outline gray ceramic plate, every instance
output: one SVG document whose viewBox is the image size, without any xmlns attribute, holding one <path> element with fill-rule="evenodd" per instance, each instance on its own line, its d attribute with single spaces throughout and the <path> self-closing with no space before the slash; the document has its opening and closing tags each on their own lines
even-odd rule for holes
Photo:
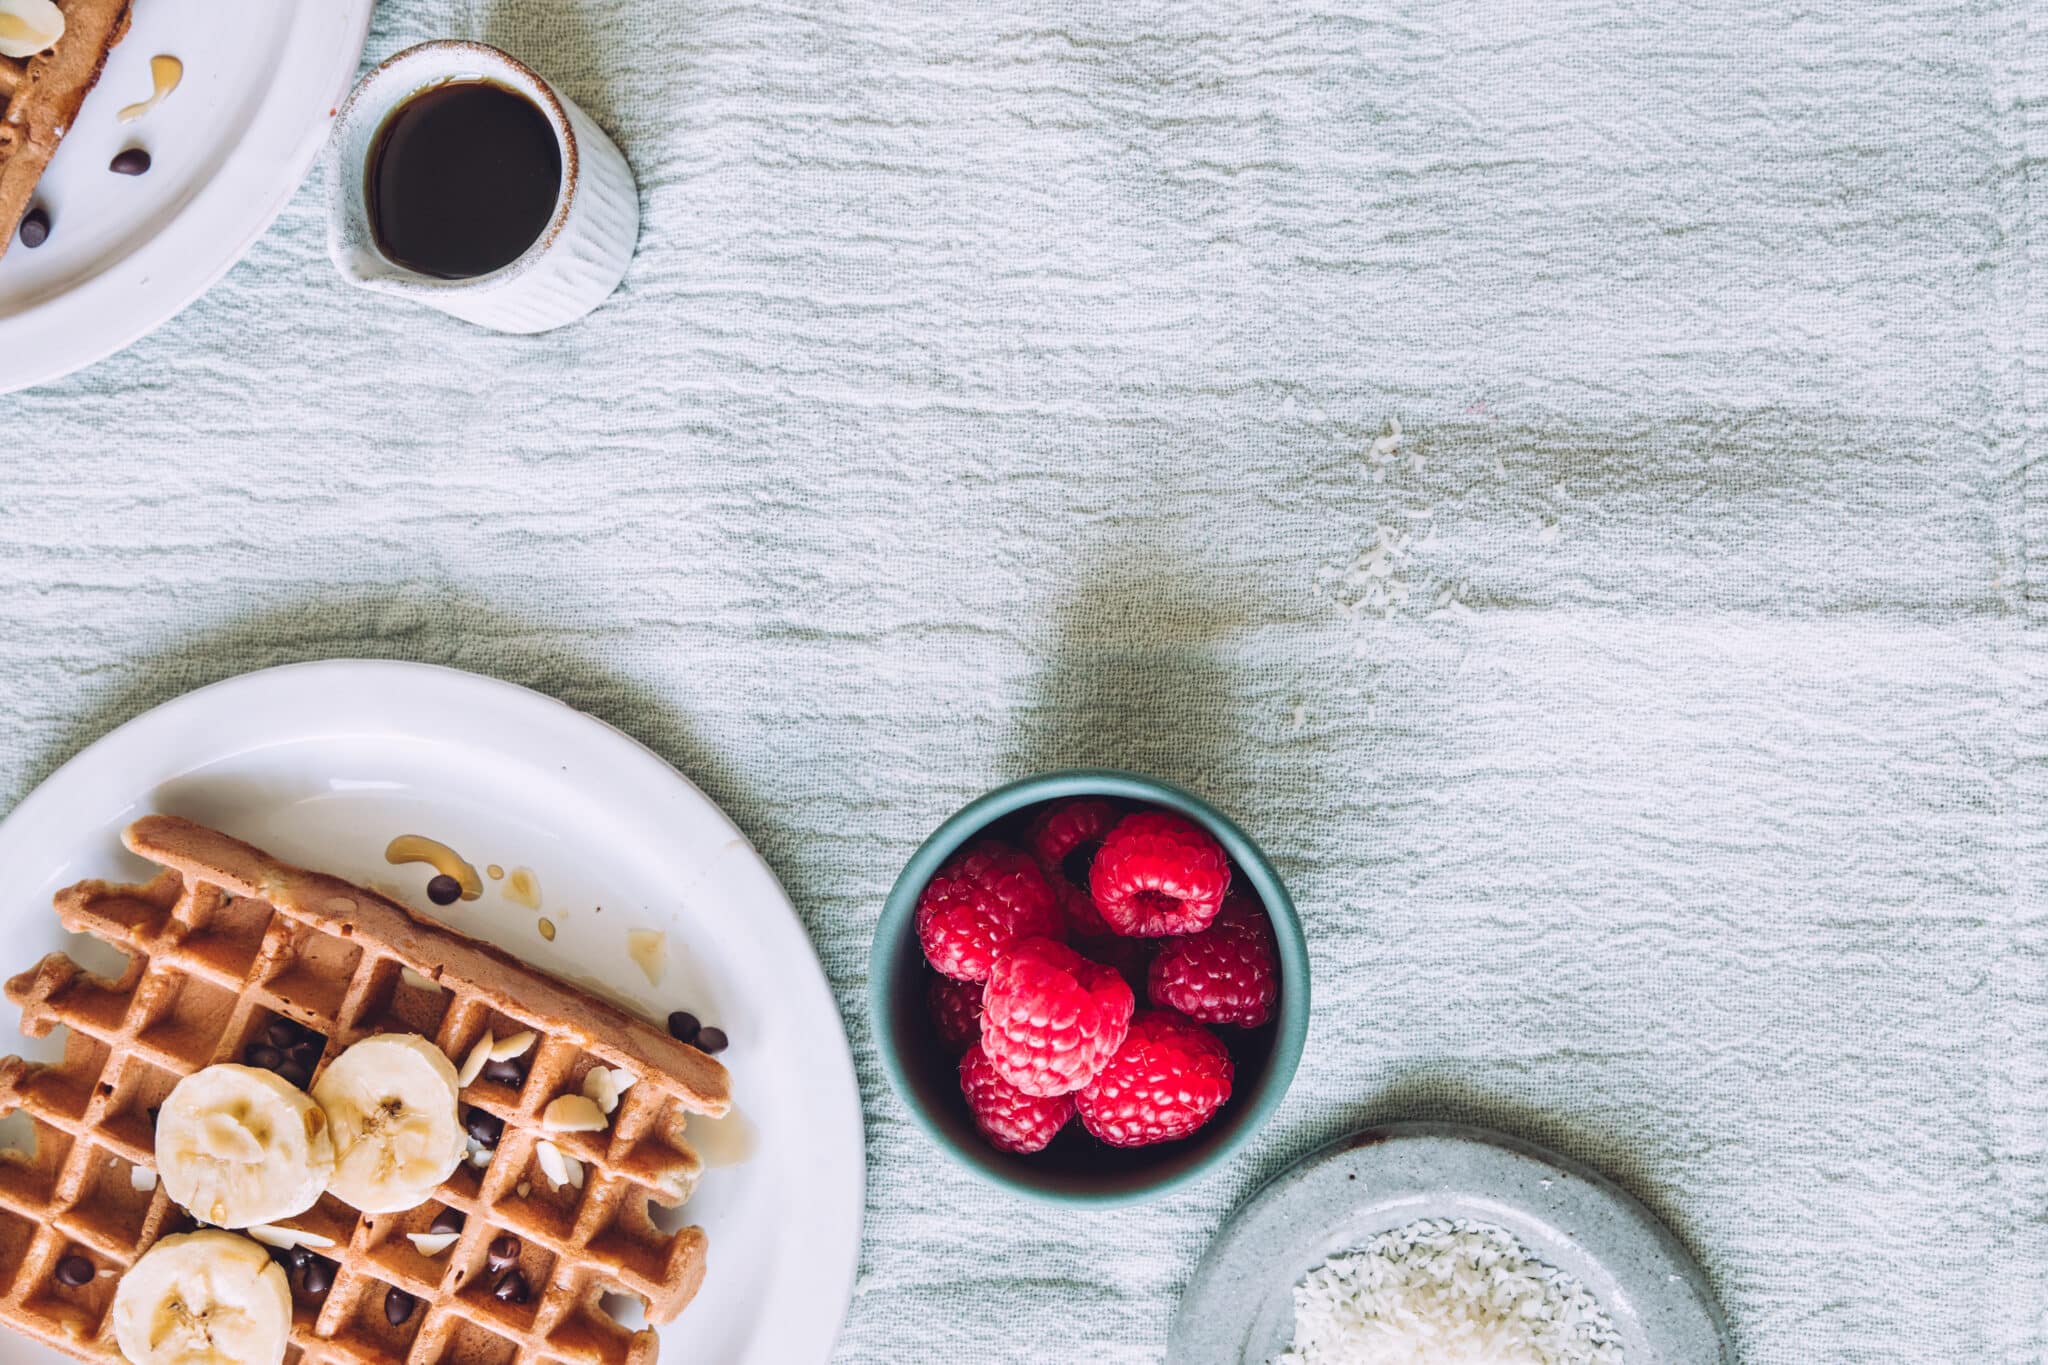
<svg viewBox="0 0 2048 1365">
<path fill-rule="evenodd" d="M 1664 1226 L 1633 1198 L 1587 1168 L 1503 1134 L 1458 1125 L 1407 1123 L 1366 1129 L 1307 1156 L 1261 1189 L 1217 1235 L 1195 1272 L 1171 1328 L 1168 1365 L 1263 1365 L 1292 1342 L 1294 1286 L 1312 1267 L 1383 1232 L 1421 1218 L 1465 1218 L 1506 1228 L 1546 1262 L 1574 1276 L 1597 1298 L 1617 1326 L 1629 1365 L 1734 1365 L 1721 1313 L 1699 1266 Z"/>
</svg>

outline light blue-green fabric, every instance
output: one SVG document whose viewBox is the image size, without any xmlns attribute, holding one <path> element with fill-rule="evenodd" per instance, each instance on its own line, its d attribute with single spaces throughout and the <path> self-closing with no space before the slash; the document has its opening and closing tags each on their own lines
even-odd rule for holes
<svg viewBox="0 0 2048 1365">
<path fill-rule="evenodd" d="M 1433 1115 L 1492 1123 L 1594 1163 L 1659 1211 L 1708 1269 L 1748 1362 L 2035 1361 L 2048 1345 L 2048 991 L 2040 559 L 2048 40 L 2025 0 L 1245 4 L 679 4 L 664 0 L 408 0 L 379 15 L 369 57 L 433 35 L 483 36 L 553 77 L 617 136 L 643 184 L 644 237 L 624 291 L 586 323 L 544 338 L 497 337 L 345 287 L 328 267 L 316 184 L 207 299 L 118 357 L 0 409 L 0 803 L 114 723 L 195 684 L 286 659 L 383 654 L 466 666 L 550 691 L 649 742 L 726 804 L 787 880 L 844 1006 L 869 1105 L 868 1248 L 840 1352 L 845 1361 L 1147 1361 L 1211 1232 L 1259 1179 L 1365 1120 Z M 1294 1094 L 1244 1160 L 1150 1209 L 1086 1215 L 1014 1203 L 939 1159 L 881 1083 L 862 1001 L 868 934 L 891 878 L 921 836 L 962 801 L 1011 776 L 1081 761 L 1131 766 L 1197 789 L 1240 819 L 1292 880 L 1317 970 L 1317 1010 Z M 1382 560 L 1409 595 L 1391 619 L 1338 608 L 1376 584 L 1335 582 L 1384 525 L 1415 536 Z"/>
</svg>

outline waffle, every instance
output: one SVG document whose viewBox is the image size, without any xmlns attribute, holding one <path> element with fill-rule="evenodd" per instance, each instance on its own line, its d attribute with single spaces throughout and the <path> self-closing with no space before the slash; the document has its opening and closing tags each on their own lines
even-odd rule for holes
<svg viewBox="0 0 2048 1365">
<path fill-rule="evenodd" d="M 486 1169 L 464 1162 L 425 1207 L 404 1214 L 363 1215 L 329 1195 L 286 1226 L 332 1239 L 333 1285 L 323 1299 L 296 1293 L 288 1362 L 405 1365 L 653 1365 L 658 1345 L 652 1330 L 629 1331 L 604 1310 L 603 1295 L 622 1292 L 643 1300 L 649 1323 L 671 1322 L 700 1288 L 707 1240 L 696 1226 L 665 1234 L 650 1217 L 650 1203 L 673 1209 L 688 1197 L 702 1165 L 683 1135 L 688 1115 L 726 1113 L 729 1081 L 718 1061 L 612 1006 L 353 884 L 286 865 L 231 837 L 175 817 L 147 816 L 126 829 L 126 846 L 165 869 L 143 886 L 86 881 L 55 897 L 62 923 L 130 955 L 119 979 L 96 978 L 60 954 L 6 983 L 32 1037 L 68 1026 L 63 1059 L 47 1066 L 0 1058 L 0 1114 L 24 1109 L 35 1127 L 36 1152 L 0 1154 L 0 1322 L 82 1360 L 120 1360 L 109 1315 L 118 1275 L 159 1239 L 193 1225 L 137 1168 L 153 1169 L 153 1109 L 184 1074 L 234 1059 L 278 1017 L 327 1035 L 322 1068 L 351 1043 L 380 1032 L 419 1032 L 458 1060 L 486 1030 L 501 1039 L 528 1028 L 539 1035 L 522 1088 L 478 1078 L 461 1099 L 504 1120 L 504 1133 Z M 542 1108 L 599 1064 L 623 1068 L 640 1078 L 621 1098 L 608 1132 L 547 1135 L 587 1170 L 582 1188 L 552 1186 L 534 1156 Z M 502 1231 L 518 1236 L 530 1303 L 496 1300 L 486 1247 Z M 424 1231 L 444 1206 L 468 1216 L 458 1244 L 436 1258 L 422 1256 L 404 1234 Z M 59 1284 L 56 1263 L 83 1254 L 101 1273 L 82 1288 Z M 409 1291 L 419 1301 L 402 1326 L 386 1321 L 387 1285 Z"/>
<path fill-rule="evenodd" d="M 24 60 L 0 57 L 0 230 L 0 256 L 4 254 L 56 148 L 75 120 L 83 100 L 97 82 L 110 51 L 128 29 L 132 0 L 55 0 L 65 19 L 65 30 L 53 49 Z"/>
</svg>

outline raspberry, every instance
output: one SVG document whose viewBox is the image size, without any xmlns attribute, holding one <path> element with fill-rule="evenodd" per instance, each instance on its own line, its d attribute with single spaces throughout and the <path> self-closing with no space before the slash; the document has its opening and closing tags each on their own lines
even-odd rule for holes
<svg viewBox="0 0 2048 1365">
<path fill-rule="evenodd" d="M 1015 941 L 997 960 L 988 980 L 985 996 L 981 1047 L 1002 1077 L 1024 1093 L 1036 1096 L 1062 1095 L 1081 1088 L 1100 1071 L 1121 1045 L 1135 1005 L 1133 989 L 1114 969 L 1088 960 L 1061 942 L 1040 938 Z"/>
<path fill-rule="evenodd" d="M 1277 967 L 1270 924 L 1262 909 L 1243 896 L 1232 894 L 1210 929 L 1165 941 L 1149 967 L 1146 993 L 1153 1006 L 1175 1010 L 1201 1023 L 1255 1027 L 1267 1021 L 1278 992 Z"/>
<path fill-rule="evenodd" d="M 1122 1047 L 1106 1067 L 1073 1098 L 1086 1131 L 1112 1147 L 1134 1147 L 1186 1137 L 1205 1125 L 1230 1095 L 1234 1064 L 1221 1041 L 1209 1029 L 1169 1011 L 1145 1010 L 1134 1015 Z"/>
<path fill-rule="evenodd" d="M 1052 892 L 1036 862 L 1023 852 L 991 841 L 981 841 L 945 864 L 923 891 L 915 914 L 919 941 L 930 964 L 944 975 L 967 981 L 985 980 L 998 952 L 1014 939 L 1038 936 L 1063 937 L 1064 929 Z"/>
<path fill-rule="evenodd" d="M 934 973 L 928 988 L 928 1004 L 938 1037 L 950 1053 L 957 1054 L 978 1043 L 980 1038 L 984 985 L 977 982 L 965 982 Z"/>
<path fill-rule="evenodd" d="M 1074 1100 L 1069 1094 L 1047 1098 L 1027 1095 L 1002 1078 L 981 1048 L 970 1048 L 962 1057 L 959 1069 L 961 1088 L 974 1124 L 995 1147 L 1008 1152 L 1027 1153 L 1040 1151 L 1054 1139 L 1074 1113 Z"/>
<path fill-rule="evenodd" d="M 1080 798 L 1049 803 L 1039 809 L 1031 821 L 1026 834 L 1026 848 L 1036 857 L 1059 898 L 1070 932 L 1077 937 L 1099 936 L 1111 933 L 1088 892 L 1090 867 L 1105 835 L 1118 819 L 1116 808 L 1108 801 L 1100 798 Z"/>
<path fill-rule="evenodd" d="M 1183 816 L 1153 809 L 1128 816 L 1110 831 L 1095 859 L 1089 881 L 1096 906 L 1111 929 L 1121 935 L 1153 937 L 1197 932 L 1207 927 L 1219 911 L 1230 882 L 1230 865 L 1222 848 L 1213 837 Z"/>
</svg>

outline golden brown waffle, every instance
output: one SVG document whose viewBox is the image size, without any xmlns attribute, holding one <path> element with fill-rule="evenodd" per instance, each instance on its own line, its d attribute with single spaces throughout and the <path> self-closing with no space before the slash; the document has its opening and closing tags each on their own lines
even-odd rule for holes
<svg viewBox="0 0 2048 1365">
<path fill-rule="evenodd" d="M 286 1225 L 333 1239 L 334 1284 L 322 1300 L 296 1294 L 290 1361 L 360 1365 L 652 1364 L 657 1347 L 653 1331 L 628 1332 L 603 1309 L 602 1295 L 621 1291 L 643 1299 L 650 1323 L 670 1322 L 694 1296 L 704 1276 L 705 1236 L 695 1226 L 664 1234 L 650 1218 L 650 1203 L 673 1208 L 688 1197 L 702 1165 L 683 1135 L 688 1114 L 719 1115 L 729 1109 L 728 1075 L 716 1060 L 610 1005 L 351 883 L 288 866 L 231 837 L 175 817 L 148 816 L 127 828 L 127 847 L 166 869 L 144 886 L 83 882 L 55 898 L 62 923 L 130 954 L 119 980 L 94 977 L 60 954 L 6 984 L 31 1037 L 68 1026 L 64 1058 L 48 1067 L 0 1058 L 0 1114 L 25 1109 L 36 1131 L 34 1155 L 0 1154 L 0 1322 L 84 1360 L 119 1360 L 109 1317 L 117 1276 L 161 1237 L 191 1226 L 160 1188 L 137 1189 L 133 1170 L 153 1170 L 153 1110 L 183 1075 L 234 1059 L 277 1018 L 289 1019 L 328 1036 L 322 1066 L 353 1042 L 379 1032 L 419 1032 L 459 1060 L 486 1030 L 501 1040 L 528 1028 L 539 1036 L 523 1087 L 480 1079 L 463 1090 L 463 1102 L 503 1118 L 505 1132 L 487 1169 L 464 1163 L 426 1206 L 405 1214 L 365 1216 L 330 1196 Z M 546 1135 L 588 1171 L 582 1188 L 552 1186 L 534 1156 L 542 1109 L 600 1063 L 636 1074 L 605 1132 Z M 530 1303 L 497 1300 L 486 1247 L 502 1231 L 518 1236 Z M 459 1243 L 436 1258 L 422 1256 L 404 1234 L 424 1231 L 444 1206 L 468 1215 Z M 83 1288 L 58 1283 L 58 1260 L 82 1254 L 102 1272 Z M 403 1326 L 390 1325 L 383 1308 L 390 1285 L 419 1300 Z M 405 978 L 405 968 L 439 982 L 439 990 Z"/>
<path fill-rule="evenodd" d="M 0 57 L 0 256 L 4 254 L 57 146 L 76 118 L 83 101 L 98 80 L 109 52 L 129 28 L 131 0 L 55 0 L 65 19 L 65 31 L 52 49 L 25 60 Z"/>
</svg>

